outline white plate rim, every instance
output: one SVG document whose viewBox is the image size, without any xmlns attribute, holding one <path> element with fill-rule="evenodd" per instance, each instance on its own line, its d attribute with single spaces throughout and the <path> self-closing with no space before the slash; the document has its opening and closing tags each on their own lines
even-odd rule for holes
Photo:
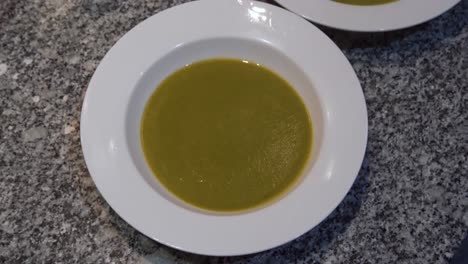
<svg viewBox="0 0 468 264">
<path fill-rule="evenodd" d="M 367 140 L 367 112 L 364 97 L 358 80 L 351 66 L 342 53 L 330 39 L 314 26 L 291 13 L 277 7 L 256 1 L 203 0 L 183 4 L 154 15 L 138 25 L 122 37 L 103 58 L 89 84 L 82 107 L 80 135 L 84 158 L 89 171 L 99 191 L 115 212 L 136 229 L 156 241 L 178 249 L 198 254 L 224 256 L 241 255 L 263 251 L 293 240 L 318 224 L 332 212 L 345 196 L 353 184 L 361 165 L 364 156 Z M 108 135 L 103 132 L 108 120 L 96 118 L 96 114 L 109 117 L 113 115 L 112 107 L 116 107 L 117 103 L 98 96 L 107 84 L 115 85 L 124 89 L 125 85 L 133 84 L 138 80 L 122 77 L 125 67 L 115 66 L 122 59 L 133 59 L 127 54 L 123 54 L 125 50 L 136 49 L 132 45 L 148 31 L 158 30 L 170 23 L 175 23 L 188 14 L 197 15 L 208 10 L 216 10 L 215 17 L 222 19 L 227 15 L 244 15 L 253 7 L 263 8 L 271 17 L 289 22 L 280 24 L 279 28 L 305 33 L 302 37 L 322 45 L 327 54 L 328 61 L 324 63 L 324 78 L 331 82 L 334 76 L 333 67 L 337 65 L 342 72 L 342 79 L 336 77 L 334 81 L 344 88 L 342 102 L 351 101 L 344 111 L 349 115 L 349 120 L 342 120 L 348 127 L 356 124 L 355 135 L 341 135 L 352 140 L 347 141 L 342 152 L 336 154 L 337 160 L 350 159 L 346 164 L 329 168 L 331 183 L 339 174 L 340 180 L 335 183 L 336 192 L 330 193 L 330 197 L 323 201 L 324 205 L 316 215 L 286 202 L 277 203 L 264 210 L 239 216 L 224 216 L 202 215 L 168 204 L 162 216 L 150 210 L 141 209 L 120 196 L 131 188 L 136 202 L 144 202 L 148 199 L 157 199 L 155 193 L 137 177 L 132 178 L 132 186 L 113 182 L 110 173 L 115 173 L 124 179 L 122 175 L 128 172 L 138 173 L 132 164 L 125 164 L 123 157 L 129 157 L 119 139 L 124 137 L 122 131 L 117 131 L 112 135 Z M 294 226 L 284 226 L 290 221 L 280 215 L 285 210 L 306 216 L 293 220 Z M 169 223 L 183 223 L 188 223 L 198 226 L 187 235 L 188 229 L 182 227 L 186 232 L 179 231 Z M 135 61 L 135 68 L 148 67 L 147 62 Z M 255 22 L 249 21 L 256 30 L 266 30 Z M 237 32 L 236 34 L 254 34 L 260 32 L 249 29 L 248 33 Z M 192 27 L 192 24 L 179 24 L 171 27 Z M 305 187 L 294 192 L 303 192 L 295 196 L 305 195 Z M 296 50 L 296 59 L 300 60 L 301 51 Z M 231 26 L 231 20 L 218 23 Z M 102 108 L 102 104 L 106 104 L 111 110 Z M 115 159 L 115 163 L 100 162 Z M 166 224 L 155 224 L 151 221 L 160 221 Z M 108 76 L 114 76 L 119 80 L 111 80 Z M 249 226 L 255 220 L 257 227 Z M 338 91 L 324 91 L 324 93 L 335 93 Z M 136 77 L 143 72 L 134 72 Z M 215 229 L 216 234 L 209 233 Z M 201 29 L 201 37 L 205 34 Z M 227 230 L 227 226 L 235 230 Z"/>
<path fill-rule="evenodd" d="M 462 0 L 399 0 L 395 2 L 380 5 L 370 6 L 357 6 L 334 2 L 330 0 L 275 0 L 278 4 L 291 11 L 315 23 L 329 27 L 343 30 L 361 32 L 381 32 L 397 30 L 407 28 L 421 24 L 437 17 L 444 13 L 456 5 Z"/>
</svg>

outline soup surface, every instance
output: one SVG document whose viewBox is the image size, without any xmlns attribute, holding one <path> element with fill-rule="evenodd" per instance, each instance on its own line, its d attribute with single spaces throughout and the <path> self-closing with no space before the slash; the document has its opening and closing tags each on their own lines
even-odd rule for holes
<svg viewBox="0 0 468 264">
<path fill-rule="evenodd" d="M 309 158 L 312 142 L 312 125 L 307 109 L 299 96 L 289 83 L 270 70 L 251 61 L 223 58 L 215 58 L 192 63 L 174 72 L 161 82 L 146 103 L 141 121 L 140 133 L 141 143 L 146 161 L 158 180 L 173 194 L 187 203 L 200 208 L 215 211 L 236 211 L 248 209 L 262 205 L 281 195 L 299 178 Z"/>
<path fill-rule="evenodd" d="M 359 5 L 375 5 L 384 4 L 397 1 L 398 0 L 333 0 L 333 1 L 342 3 L 346 4 Z"/>
</svg>

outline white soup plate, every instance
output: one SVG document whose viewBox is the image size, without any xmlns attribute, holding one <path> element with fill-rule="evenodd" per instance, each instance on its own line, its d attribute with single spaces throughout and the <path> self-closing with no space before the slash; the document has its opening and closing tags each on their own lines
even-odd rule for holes
<svg viewBox="0 0 468 264">
<path fill-rule="evenodd" d="M 243 0 L 202 0 L 180 5 L 161 12 L 147 19 L 128 32 L 113 46 L 100 63 L 90 82 L 84 101 L 81 116 L 81 141 L 86 164 L 99 191 L 114 210 L 133 227 L 156 241 L 181 250 L 206 255 L 240 255 L 262 251 L 280 245 L 298 237 L 317 225 L 335 209 L 353 184 L 363 159 L 367 138 L 367 115 L 365 102 L 358 79 L 346 58 L 330 39 L 313 25 L 294 14 L 269 4 Z M 298 91 L 311 115 L 314 137 L 311 158 L 299 183 L 281 198 L 265 207 L 241 213 L 225 214 L 205 212 L 185 204 L 168 192 L 152 174 L 143 157 L 139 137 L 139 125 L 145 102 L 161 81 L 173 71 L 194 61 L 215 57 L 229 57 L 250 60 L 270 68 L 286 79 Z"/>
</svg>

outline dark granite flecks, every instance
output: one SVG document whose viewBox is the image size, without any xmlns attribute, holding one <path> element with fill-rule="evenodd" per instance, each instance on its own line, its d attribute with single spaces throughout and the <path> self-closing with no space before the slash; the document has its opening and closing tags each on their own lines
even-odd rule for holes
<svg viewBox="0 0 468 264">
<path fill-rule="evenodd" d="M 356 182 L 342 204 L 319 226 L 289 244 L 255 255 L 227 258 L 214 258 L 183 253 L 152 241 L 129 226 L 112 211 L 97 191 L 85 166 L 79 142 L 79 117 L 84 94 L 91 75 L 107 50 L 128 30 L 144 19 L 164 9 L 185 2 L 180 0 L 140 0 L 136 1 L 110 0 L 56 0 L 32 1 L 1 0 L 0 8 L 0 263 L 314 263 L 447 263 L 468 229 L 468 1 L 464 0 L 452 10 L 429 23 L 402 31 L 376 34 L 351 33 L 322 28 L 344 51 L 360 78 L 368 106 L 369 118 L 369 139 L 365 161 Z"/>
</svg>

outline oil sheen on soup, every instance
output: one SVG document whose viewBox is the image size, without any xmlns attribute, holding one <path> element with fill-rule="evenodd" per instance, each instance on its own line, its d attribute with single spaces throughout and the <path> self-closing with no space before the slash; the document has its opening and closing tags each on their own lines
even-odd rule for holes
<svg viewBox="0 0 468 264">
<path fill-rule="evenodd" d="M 307 110 L 302 100 L 295 90 L 288 82 L 272 71 L 251 61 L 226 58 L 213 58 L 192 63 L 175 71 L 160 83 L 148 100 L 143 111 L 140 127 L 140 138 L 145 160 L 156 177 L 163 186 L 178 198 L 195 207 L 213 211 L 230 212 L 251 209 L 265 204 L 280 196 L 294 184 L 302 174 L 310 155 L 312 143 L 312 124 Z"/>
</svg>

